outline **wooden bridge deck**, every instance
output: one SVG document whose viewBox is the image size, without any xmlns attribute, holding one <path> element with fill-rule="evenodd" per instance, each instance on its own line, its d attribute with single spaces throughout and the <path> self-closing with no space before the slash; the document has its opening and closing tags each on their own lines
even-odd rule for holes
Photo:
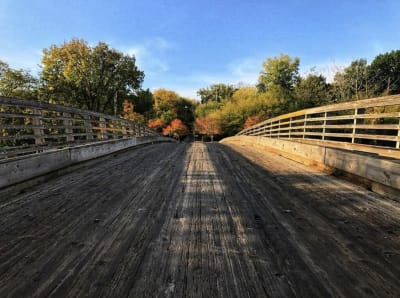
<svg viewBox="0 0 400 298">
<path fill-rule="evenodd" d="M 273 154 L 261 155 L 259 149 L 235 145 L 228 147 L 218 144 L 170 144 L 164 143 L 144 147 L 87 163 L 74 172 L 61 176 L 12 197 L 0 193 L 0 296 L 20 297 L 77 296 L 106 297 L 334 297 L 400 297 L 400 203 L 369 192 L 348 182 L 342 181 Z"/>
</svg>

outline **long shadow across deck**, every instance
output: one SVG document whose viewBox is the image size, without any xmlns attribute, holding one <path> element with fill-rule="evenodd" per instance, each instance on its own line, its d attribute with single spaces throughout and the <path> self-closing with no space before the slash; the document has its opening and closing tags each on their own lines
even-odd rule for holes
<svg viewBox="0 0 400 298">
<path fill-rule="evenodd" d="M 400 259 L 400 204 L 275 155 L 267 155 L 255 149 L 238 146 L 231 148 L 218 144 L 158 144 L 137 149 L 106 159 L 94 168 L 84 168 L 50 181 L 15 197 L 0 200 L 0 296 L 28 297 L 32 296 L 151 297 L 284 297 L 298 296 L 317 297 L 342 296 L 353 297 L 362 296 L 391 297 L 400 293 L 398 282 Z"/>
<path fill-rule="evenodd" d="M 251 147 L 233 146 L 233 149 L 225 148 L 220 152 L 223 157 L 215 160 L 223 177 L 231 180 L 231 186 L 241 180 L 242 198 L 243 204 L 252 206 L 255 219 L 263 223 L 258 226 L 261 233 L 259 239 L 266 240 L 265 247 L 270 247 L 281 266 L 278 276 L 283 272 L 295 295 L 308 296 L 322 296 L 312 290 L 313 284 L 319 284 L 332 296 L 341 296 L 352 297 L 370 295 L 378 297 L 395 296 L 400 292 L 397 282 L 400 271 L 399 237 L 400 233 L 399 203 L 375 194 L 359 187 L 296 163 Z M 231 161 L 235 161 L 233 166 L 229 168 Z M 303 268 L 303 261 L 308 269 Z"/>
</svg>

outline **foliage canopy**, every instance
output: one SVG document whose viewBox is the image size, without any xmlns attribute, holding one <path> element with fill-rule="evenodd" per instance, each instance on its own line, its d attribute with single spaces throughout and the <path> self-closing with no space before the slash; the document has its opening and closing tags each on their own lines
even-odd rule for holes
<svg viewBox="0 0 400 298">
<path fill-rule="evenodd" d="M 137 68 L 136 61 L 134 56 L 125 55 L 118 51 L 109 47 L 106 43 L 100 42 L 94 47 L 90 47 L 84 40 L 78 39 L 73 39 L 69 42 L 66 42 L 60 46 L 53 45 L 48 49 L 44 49 L 42 61 L 43 69 L 41 75 L 41 79 L 43 83 L 43 92 L 49 101 L 66 104 L 99 112 L 120 114 L 123 100 L 128 96 L 134 93 L 140 88 L 144 78 L 144 73 Z"/>
<path fill-rule="evenodd" d="M 83 39 L 73 39 L 58 46 L 53 45 L 43 50 L 42 71 L 38 77 L 32 76 L 28 71 L 12 69 L 7 63 L 0 60 L 0 95 L 63 104 L 105 113 L 119 115 L 127 119 L 144 123 L 161 133 L 173 132 L 181 137 L 193 130 L 202 135 L 223 137 L 232 135 L 247 127 L 269 118 L 292 111 L 318 106 L 340 101 L 347 101 L 400 93 L 400 50 L 377 55 L 370 65 L 366 59 L 357 59 L 342 69 L 338 69 L 331 83 L 324 76 L 313 71 L 304 77 L 299 74 L 300 59 L 284 54 L 263 60 L 256 87 L 236 87 L 230 84 L 220 83 L 199 89 L 197 93 L 201 99 L 201 103 L 181 96 L 173 90 L 159 89 L 153 91 L 140 89 L 145 75 L 137 66 L 135 57 L 124 54 L 110 47 L 103 41 L 91 48 Z"/>
</svg>

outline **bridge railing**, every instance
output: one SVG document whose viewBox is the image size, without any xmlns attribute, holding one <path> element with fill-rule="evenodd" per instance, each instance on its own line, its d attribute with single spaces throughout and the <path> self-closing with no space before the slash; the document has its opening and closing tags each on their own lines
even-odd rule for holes
<svg viewBox="0 0 400 298">
<path fill-rule="evenodd" d="M 400 95 L 399 95 L 347 102 L 302 110 L 272 118 L 259 123 L 241 131 L 236 135 L 261 136 L 273 138 L 317 140 L 343 142 L 386 147 L 400 149 Z"/>
<path fill-rule="evenodd" d="M 144 125 L 108 115 L 60 105 L 50 104 L 34 101 L 22 100 L 0 96 L 0 158 L 25 154 L 46 150 L 85 143 L 115 139 L 119 139 L 140 136 L 155 136 L 159 134 Z"/>
</svg>

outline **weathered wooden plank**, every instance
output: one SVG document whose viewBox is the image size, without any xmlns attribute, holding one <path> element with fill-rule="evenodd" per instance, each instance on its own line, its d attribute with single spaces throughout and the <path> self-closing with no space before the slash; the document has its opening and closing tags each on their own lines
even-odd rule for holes
<svg viewBox="0 0 400 298">
<path fill-rule="evenodd" d="M 379 135 L 361 134 L 355 134 L 355 138 L 358 139 L 364 139 L 377 140 L 390 141 L 394 141 L 394 142 L 399 140 L 400 139 L 398 136 L 392 135 Z"/>
<path fill-rule="evenodd" d="M 357 117 L 357 118 L 362 119 L 372 119 L 389 118 L 399 118 L 400 116 L 400 112 L 395 112 L 391 113 L 387 113 L 371 114 L 359 114 Z"/>
<path fill-rule="evenodd" d="M 69 134 L 65 133 L 59 134 L 61 133 L 57 133 L 53 134 L 42 134 L 41 137 L 43 139 L 53 139 L 66 138 L 69 136 L 80 137 L 87 136 L 87 134 L 85 133 L 73 133 Z M 7 140 L 30 140 L 35 139 L 35 136 L 30 134 L 26 135 L 20 135 L 4 136 L 0 136 L 0 140 L 6 141 Z"/>
<path fill-rule="evenodd" d="M 75 114 L 88 115 L 98 117 L 102 117 L 106 116 L 108 119 L 119 120 L 121 119 L 110 115 L 106 115 L 99 113 L 81 109 L 52 104 L 45 103 L 41 102 L 10 98 L 0 96 L 0 105 L 9 106 L 16 106 L 26 108 L 38 109 L 45 110 L 54 111 L 62 113 L 68 113 Z"/>
<path fill-rule="evenodd" d="M 395 189 L 400 190 L 400 155 L 398 150 L 392 150 L 392 156 L 397 158 L 393 160 L 378 155 L 372 156 L 367 152 L 352 152 L 341 149 L 324 146 L 322 142 L 314 144 L 305 141 L 299 142 L 281 139 L 250 136 L 238 136 L 222 140 L 222 142 L 237 142 L 248 145 L 260 145 L 271 149 L 278 150 L 282 155 L 302 163 L 309 165 L 314 161 L 318 165 L 324 165 L 330 168 L 338 169 L 390 187 Z M 368 151 L 370 146 L 365 146 L 364 150 Z M 361 145 L 353 148 L 362 149 Z M 351 137 L 350 133 L 347 137 Z"/>
<path fill-rule="evenodd" d="M 329 129 L 353 129 L 354 127 L 357 129 L 364 129 L 375 130 L 373 129 L 380 130 L 395 130 L 399 129 L 399 126 L 394 124 L 378 124 L 374 125 L 362 124 L 355 124 L 357 125 L 349 124 L 341 124 L 333 125 L 329 124 L 323 125 L 307 125 L 306 128 L 309 129 L 324 129 L 322 128 Z M 303 130 L 304 126 L 297 126 L 296 129 L 301 128 Z M 294 127 L 290 128 L 294 130 Z"/>
<path fill-rule="evenodd" d="M 4 124 L 0 124 L 0 129 L 16 129 L 23 130 L 28 129 L 41 128 L 42 126 L 33 125 L 33 124 L 22 125 Z M 50 127 L 47 128 L 56 129 L 64 129 L 67 127 L 63 125 L 53 125 Z M 69 126 L 69 128 L 74 129 L 84 129 L 84 127 L 80 126 L 72 125 L 74 126 Z"/>
<path fill-rule="evenodd" d="M 1 252 L 0 265 L 0 296 L 31 297 L 85 296 L 98 297 L 362 297 L 366 295 L 378 297 L 395 297 L 400 291 L 398 280 L 400 261 L 396 254 L 400 248 L 400 241 L 396 234 L 400 221 L 398 202 L 389 199 L 257 147 L 237 145 L 228 147 L 217 144 L 196 143 L 189 145 L 158 145 L 130 151 L 86 164 L 47 182 L 11 195 L 0 193 L 0 226 L 6 232 L 0 233 Z"/>
</svg>

